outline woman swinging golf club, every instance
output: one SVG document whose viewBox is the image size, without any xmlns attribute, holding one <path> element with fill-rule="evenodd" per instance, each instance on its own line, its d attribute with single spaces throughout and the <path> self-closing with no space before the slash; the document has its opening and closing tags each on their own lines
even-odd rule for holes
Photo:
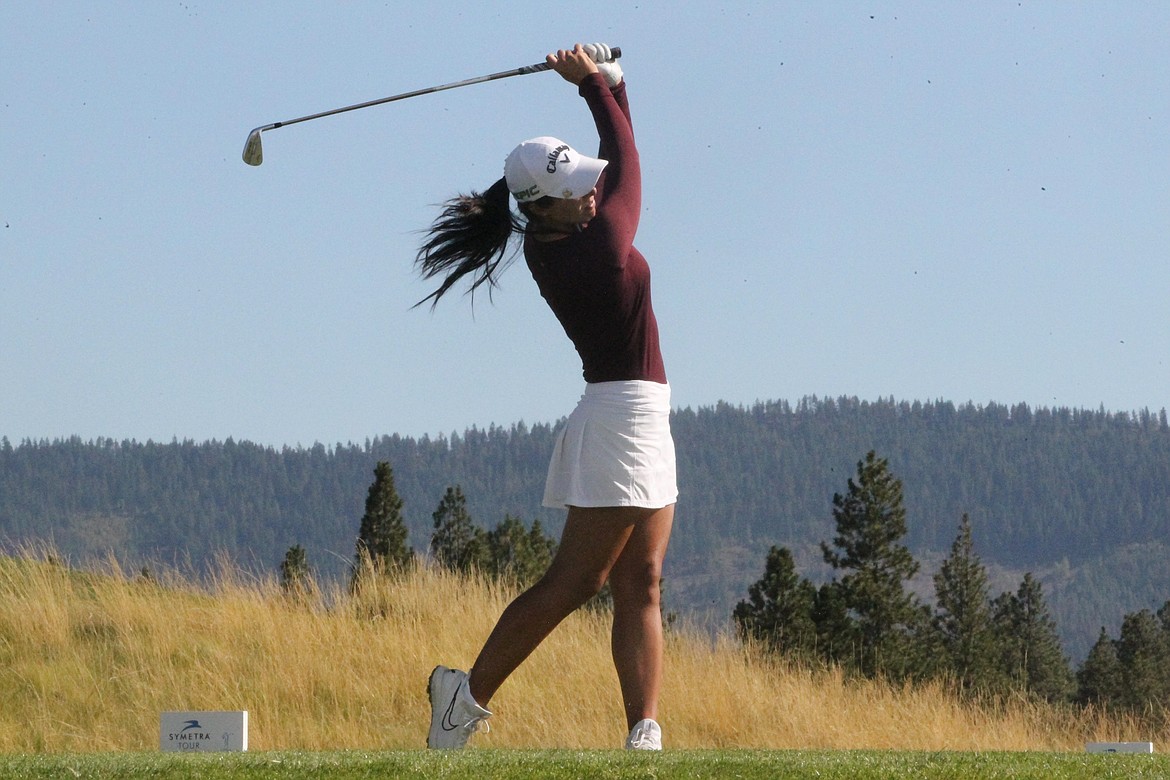
<svg viewBox="0 0 1170 780">
<path fill-rule="evenodd" d="M 600 138 L 599 158 L 585 157 L 557 138 L 541 137 L 522 142 L 507 157 L 503 176 L 485 192 L 450 199 L 428 233 L 415 261 L 424 278 L 444 277 L 439 287 L 426 299 L 434 304 L 456 281 L 470 274 L 470 290 L 485 282 L 492 285 L 513 233 L 523 234 L 523 254 L 540 291 L 580 355 L 587 387 L 559 435 L 549 467 L 543 504 L 568 510 L 557 554 L 545 575 L 505 609 L 468 673 L 438 665 L 430 675 L 429 692 L 432 714 L 427 743 L 429 748 L 461 748 L 491 713 L 487 708 L 497 689 L 564 618 L 588 601 L 608 580 L 613 598 L 612 651 L 624 703 L 629 749 L 661 749 L 661 729 L 656 721 L 662 670 L 663 640 L 659 596 L 661 567 L 670 536 L 677 493 L 674 446 L 669 427 L 669 389 L 661 356 L 647 262 L 633 244 L 640 213 L 641 179 L 622 71 L 604 44 L 579 45 L 547 56 L 548 65 L 577 88 L 592 113 Z M 522 219 L 513 214 L 508 197 L 515 197 Z"/>
</svg>

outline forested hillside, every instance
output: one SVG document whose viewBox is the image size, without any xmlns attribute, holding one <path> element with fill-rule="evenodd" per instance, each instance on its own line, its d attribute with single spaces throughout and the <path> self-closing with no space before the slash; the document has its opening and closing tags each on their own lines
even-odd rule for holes
<svg viewBox="0 0 1170 780">
<path fill-rule="evenodd" d="M 1040 578 L 1070 654 L 1083 656 L 1103 625 L 1115 632 L 1124 612 L 1157 607 L 1170 598 L 1170 433 L 1166 415 L 1013 406 L 807 398 L 794 405 L 784 402 L 678 410 L 672 415 L 682 491 L 666 574 L 667 607 L 681 616 L 722 623 L 761 571 L 770 545 L 788 546 L 805 576 L 824 576 L 818 543 L 832 536 L 831 504 L 868 450 L 875 450 L 904 484 L 909 546 L 923 564 L 923 594 L 929 598 L 929 575 L 954 540 L 962 514 L 970 515 L 975 544 L 999 590 L 1011 589 L 1028 570 Z M 159 562 L 204 568 L 217 553 L 227 553 L 243 564 L 274 572 L 288 548 L 301 544 L 318 574 L 339 577 L 351 560 L 364 500 L 377 461 L 390 462 L 415 550 L 426 550 L 433 513 L 448 486 L 460 485 L 476 522 L 493 529 L 508 514 L 559 532 L 563 515 L 538 507 L 556 426 L 519 424 L 435 438 L 378 437 L 359 443 L 276 449 L 244 442 L 22 441 L 0 440 L 0 536 L 9 546 L 45 540 L 77 562 L 113 552 L 130 567 Z"/>
</svg>

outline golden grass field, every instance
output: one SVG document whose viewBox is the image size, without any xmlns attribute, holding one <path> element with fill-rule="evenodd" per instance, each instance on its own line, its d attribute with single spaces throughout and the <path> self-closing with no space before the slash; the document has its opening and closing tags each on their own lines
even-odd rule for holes
<svg viewBox="0 0 1170 780">
<path fill-rule="evenodd" d="M 384 580 L 353 597 L 343 588 L 315 594 L 307 605 L 285 598 L 276 580 L 255 581 L 225 566 L 213 584 L 198 586 L 176 575 L 144 581 L 109 565 L 104 572 L 71 570 L 35 554 L 0 561 L 0 753 L 154 750 L 158 745 L 158 713 L 169 710 L 248 710 L 250 750 L 422 748 L 429 716 L 424 683 L 436 662 L 466 669 L 512 594 L 503 587 L 423 568 L 399 581 Z M 845 680 L 840 674 L 792 669 L 757 656 L 734 642 L 673 627 L 669 633 L 661 716 L 667 748 L 776 748 L 1081 751 L 1085 741 L 1150 740 L 1164 744 L 1170 734 L 1152 735 L 1127 722 L 1022 702 L 984 708 L 953 698 L 941 685 L 895 688 L 875 682 Z M 612 748 L 621 746 L 626 731 L 610 657 L 607 614 L 583 611 L 571 616 L 508 682 L 493 701 L 492 731 L 475 737 L 473 745 L 504 747 Z"/>
</svg>

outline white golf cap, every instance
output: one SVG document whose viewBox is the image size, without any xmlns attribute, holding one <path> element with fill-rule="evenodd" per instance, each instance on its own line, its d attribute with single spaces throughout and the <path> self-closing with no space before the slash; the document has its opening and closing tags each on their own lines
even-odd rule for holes
<svg viewBox="0 0 1170 780">
<path fill-rule="evenodd" d="M 579 154 L 567 144 L 553 137 L 539 137 L 522 142 L 508 156 L 505 163 L 505 178 L 509 190 L 519 203 L 530 202 L 545 196 L 568 199 L 583 197 L 593 189 L 608 161 Z"/>
</svg>

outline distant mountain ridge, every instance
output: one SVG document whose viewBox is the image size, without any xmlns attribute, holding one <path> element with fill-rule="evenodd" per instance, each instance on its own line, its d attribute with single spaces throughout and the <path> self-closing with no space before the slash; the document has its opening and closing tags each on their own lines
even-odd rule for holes
<svg viewBox="0 0 1170 780">
<path fill-rule="evenodd" d="M 953 540 L 963 512 L 971 518 L 977 550 L 1000 589 L 1013 588 L 1024 570 L 1041 578 L 1070 653 L 1082 656 L 1103 624 L 1114 630 L 1125 612 L 1161 605 L 1170 594 L 1170 430 L 1165 411 L 1128 413 L 1010 405 L 807 397 L 794 404 L 782 401 L 676 410 L 672 415 L 681 493 L 666 574 L 666 606 L 679 614 L 719 624 L 760 574 L 769 545 L 789 545 L 806 575 L 825 576 L 816 544 L 832 537 L 831 503 L 870 448 L 889 460 L 891 472 L 903 482 L 909 531 L 906 541 L 929 574 Z M 448 485 L 461 485 L 475 521 L 492 528 L 509 514 L 559 532 L 564 516 L 538 506 L 556 425 L 520 423 L 439 438 L 376 437 L 363 443 L 276 449 L 247 442 L 27 440 L 15 444 L 0 438 L 0 539 L 11 545 L 48 541 L 75 562 L 114 553 L 130 567 L 155 561 L 204 568 L 219 553 L 272 573 L 288 548 L 299 543 L 319 575 L 338 576 L 352 558 L 365 493 L 378 460 L 390 462 L 416 551 L 428 547 L 432 514 Z"/>
</svg>

